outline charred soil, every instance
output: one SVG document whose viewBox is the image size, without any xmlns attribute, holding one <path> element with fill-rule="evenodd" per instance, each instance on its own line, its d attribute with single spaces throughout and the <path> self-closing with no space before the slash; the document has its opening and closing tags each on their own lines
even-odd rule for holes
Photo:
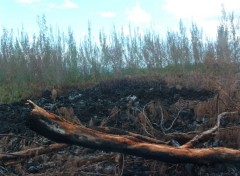
<svg viewBox="0 0 240 176">
<path fill-rule="evenodd" d="M 62 116 L 70 121 L 77 118 L 81 124 L 91 128 L 100 127 L 112 127 L 131 132 L 163 140 L 167 142 L 171 145 L 177 146 L 187 142 L 188 138 L 181 138 L 174 134 L 187 134 L 203 131 L 213 126 L 216 122 L 217 115 L 219 112 L 219 104 L 217 95 L 213 92 L 205 89 L 196 89 L 177 86 L 169 87 L 164 81 L 158 80 L 132 79 L 121 79 L 123 80 L 106 81 L 91 87 L 74 89 L 63 92 L 57 96 L 55 102 L 51 97 L 51 90 L 44 91 L 41 97 L 32 99 L 32 101 L 48 111 L 58 114 Z M 26 159 L 21 159 L 14 161 L 1 163 L 0 170 L 0 175 L 26 175 L 30 174 L 43 175 L 120 175 L 122 168 L 123 172 L 122 175 L 209 175 L 240 175 L 240 164 L 212 164 L 207 165 L 185 164 L 172 164 L 149 160 L 129 155 L 124 157 L 124 167 L 120 166 L 118 161 L 119 155 L 116 153 L 107 153 L 76 146 L 70 146 L 64 149 Z M 54 143 L 30 130 L 27 117 L 31 110 L 30 106 L 26 104 L 26 100 L 9 104 L 4 104 L 0 105 L 0 137 L 1 153 L 10 153 L 40 146 L 48 145 Z M 213 138 L 197 147 L 212 147 L 221 146 L 238 148 L 239 143 L 236 137 L 239 133 L 237 126 L 240 122 L 237 117 L 233 120 L 223 120 L 222 125 L 225 129 L 220 129 L 218 134 Z"/>
</svg>

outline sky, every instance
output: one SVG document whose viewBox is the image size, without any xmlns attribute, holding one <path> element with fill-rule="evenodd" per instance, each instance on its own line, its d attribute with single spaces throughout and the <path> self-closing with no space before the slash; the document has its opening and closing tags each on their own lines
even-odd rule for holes
<svg viewBox="0 0 240 176">
<path fill-rule="evenodd" d="M 178 31 L 180 18 L 189 32 L 189 30 L 192 22 L 195 22 L 199 27 L 203 29 L 204 34 L 210 38 L 215 38 L 217 29 L 221 15 L 222 5 L 224 5 L 225 10 L 228 12 L 234 12 L 236 19 L 240 16 L 240 0 L 0 0 L 0 35 L 3 28 L 12 29 L 15 31 L 23 26 L 25 30 L 30 34 L 34 33 L 38 33 L 37 17 L 45 14 L 48 24 L 50 24 L 54 27 L 57 26 L 63 31 L 67 31 L 68 27 L 71 27 L 75 35 L 80 38 L 87 33 L 88 22 L 90 21 L 93 35 L 98 36 L 100 30 L 103 30 L 107 34 L 112 32 L 114 26 L 119 32 L 122 28 L 126 36 L 129 32 L 129 24 L 133 27 L 137 27 L 142 32 L 150 30 L 153 30 L 163 36 L 166 36 L 167 30 L 174 31 Z"/>
</svg>

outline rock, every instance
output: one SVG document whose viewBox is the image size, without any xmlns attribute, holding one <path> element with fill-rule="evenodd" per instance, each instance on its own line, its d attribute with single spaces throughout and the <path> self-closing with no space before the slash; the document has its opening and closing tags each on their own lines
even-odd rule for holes
<svg viewBox="0 0 240 176">
<path fill-rule="evenodd" d="M 39 173 L 41 168 L 40 166 L 29 166 L 31 167 L 27 168 L 27 171 L 30 173 Z"/>
</svg>

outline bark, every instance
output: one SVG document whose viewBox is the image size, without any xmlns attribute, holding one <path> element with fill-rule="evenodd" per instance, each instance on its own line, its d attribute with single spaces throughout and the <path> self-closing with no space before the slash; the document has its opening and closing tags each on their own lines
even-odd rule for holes
<svg viewBox="0 0 240 176">
<path fill-rule="evenodd" d="M 189 146 L 193 146 L 197 143 L 195 139 L 185 146 L 183 147 L 175 147 L 169 146 L 165 144 L 158 144 L 150 142 L 152 140 L 146 141 L 137 137 L 133 135 L 126 135 L 108 134 L 84 127 L 84 126 L 71 123 L 52 113 L 48 112 L 42 108 L 33 103 L 32 101 L 28 100 L 28 102 L 34 107 L 29 116 L 30 128 L 40 134 L 56 142 L 77 145 L 93 149 L 116 152 L 133 155 L 150 159 L 153 159 L 165 162 L 178 163 L 206 163 L 229 162 L 240 162 L 240 150 L 233 149 L 221 147 L 211 148 L 188 148 Z M 197 138 L 198 142 L 201 138 Z"/>
</svg>

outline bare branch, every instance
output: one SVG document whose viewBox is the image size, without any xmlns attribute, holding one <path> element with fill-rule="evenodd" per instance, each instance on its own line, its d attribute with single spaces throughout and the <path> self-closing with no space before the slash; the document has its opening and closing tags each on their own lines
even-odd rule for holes
<svg viewBox="0 0 240 176">
<path fill-rule="evenodd" d="M 218 115 L 218 117 L 216 125 L 212 128 L 198 135 L 197 135 L 191 140 L 185 144 L 179 147 L 182 148 L 191 148 L 197 144 L 202 142 L 205 141 L 205 140 L 210 138 L 216 130 L 218 130 L 220 126 L 220 122 L 223 117 L 227 115 L 231 115 L 238 114 L 238 111 L 234 111 L 236 112 L 224 112 Z"/>
<path fill-rule="evenodd" d="M 0 161 L 2 162 L 6 162 L 12 160 L 27 158 L 33 157 L 34 156 L 43 154 L 58 150 L 59 150 L 68 146 L 67 144 L 50 144 L 52 145 L 40 147 L 29 149 L 22 151 L 5 154 L 1 154 L 0 152 Z"/>
</svg>

